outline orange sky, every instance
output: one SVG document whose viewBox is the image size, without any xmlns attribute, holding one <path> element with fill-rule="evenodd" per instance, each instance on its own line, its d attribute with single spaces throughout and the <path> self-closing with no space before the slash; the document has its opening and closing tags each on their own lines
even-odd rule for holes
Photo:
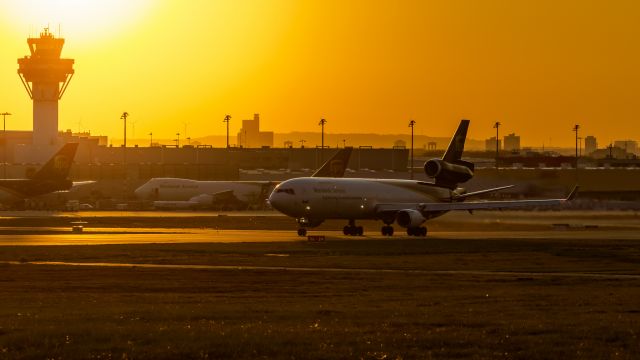
<svg viewBox="0 0 640 360">
<path fill-rule="evenodd" d="M 259 111 L 263 129 L 278 131 L 319 131 L 318 119 L 327 118 L 326 132 L 408 133 L 408 119 L 416 119 L 418 135 L 448 136 L 463 116 L 472 120 L 470 137 L 483 139 L 492 135 L 495 120 L 503 123 L 502 131 L 519 133 L 525 146 L 572 146 L 573 124 L 580 123 L 584 134 L 596 134 L 601 145 L 618 138 L 640 139 L 637 123 L 640 89 L 640 2 L 632 0 L 607 1 L 495 0 L 475 1 L 277 0 L 191 1 L 152 0 L 6 0 L 0 6 L 2 49 L 0 56 L 0 110 L 14 113 L 7 121 L 7 129 L 31 129 L 31 105 L 16 73 L 16 59 L 27 54 L 26 37 L 49 23 L 56 33 L 59 24 L 67 41 L 63 56 L 76 59 L 76 74 L 60 105 L 60 129 L 81 129 L 118 138 L 122 135 L 121 113 L 126 110 L 136 122 L 136 137 L 143 138 L 151 131 L 159 138 L 172 138 L 187 125 L 188 137 L 225 133 L 224 114 L 232 114 L 231 132 L 235 135 L 242 120 Z"/>
</svg>

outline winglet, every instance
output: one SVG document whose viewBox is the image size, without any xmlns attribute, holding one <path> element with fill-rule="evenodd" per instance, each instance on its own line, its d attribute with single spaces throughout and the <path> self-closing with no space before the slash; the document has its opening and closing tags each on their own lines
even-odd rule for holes
<svg viewBox="0 0 640 360">
<path fill-rule="evenodd" d="M 565 200 L 568 201 L 570 201 L 574 199 L 577 194 L 580 187 L 578 186 L 580 185 L 575 185 L 571 192 L 570 193 L 566 198 Z"/>
<path fill-rule="evenodd" d="M 311 177 L 336 177 L 340 178 L 343 177 L 349 161 L 353 148 L 349 147 L 338 150 L 335 155 L 322 165 L 322 167 L 315 172 Z"/>
</svg>

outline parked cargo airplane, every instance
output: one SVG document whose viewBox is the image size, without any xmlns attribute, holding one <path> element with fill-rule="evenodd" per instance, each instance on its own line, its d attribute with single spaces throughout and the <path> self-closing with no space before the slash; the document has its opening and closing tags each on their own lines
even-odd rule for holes
<svg viewBox="0 0 640 360">
<path fill-rule="evenodd" d="M 25 199 L 59 191 L 66 191 L 75 186 L 84 185 L 93 182 L 73 182 L 68 179 L 68 175 L 79 143 L 66 143 L 60 150 L 56 152 L 44 166 L 32 176 L 27 179 L 0 179 L 0 202 L 13 204 L 21 202 Z"/>
<path fill-rule="evenodd" d="M 154 207 L 158 209 L 192 209 L 219 204 L 236 205 L 245 207 L 249 204 L 259 204 L 264 202 L 277 182 L 267 181 L 202 181 L 178 178 L 153 178 L 134 191 L 139 199 L 152 199 Z M 352 151 L 351 147 L 340 150 L 312 175 L 312 177 L 343 177 Z"/>
<path fill-rule="evenodd" d="M 576 193 L 576 187 L 566 199 L 502 201 L 464 202 L 467 198 L 504 189 L 512 186 L 487 189 L 469 193 L 463 188 L 458 187 L 458 183 L 464 183 L 473 177 L 474 164 L 461 159 L 470 120 L 462 120 L 442 159 L 431 159 L 424 164 L 425 173 L 436 180 L 432 183 L 421 181 L 389 179 L 327 178 L 297 178 L 288 180 L 276 186 L 269 198 L 271 206 L 283 213 L 296 219 L 299 225 L 298 233 L 301 237 L 306 235 L 307 227 L 314 227 L 329 219 L 346 219 L 348 223 L 343 230 L 345 235 L 363 235 L 362 226 L 356 226 L 355 221 L 361 219 L 383 220 L 382 235 L 392 236 L 395 231 L 391 225 L 395 222 L 406 229 L 409 236 L 426 236 L 427 230 L 423 225 L 426 220 L 438 217 L 452 210 L 501 209 L 558 205 L 570 200 Z"/>
</svg>

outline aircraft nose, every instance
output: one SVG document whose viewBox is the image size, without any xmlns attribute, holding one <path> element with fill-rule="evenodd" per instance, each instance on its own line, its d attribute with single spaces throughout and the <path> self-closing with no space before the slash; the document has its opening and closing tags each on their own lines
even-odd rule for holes
<svg viewBox="0 0 640 360">
<path fill-rule="evenodd" d="M 271 207 L 276 208 L 274 209 L 280 210 L 280 203 L 278 199 L 278 197 L 275 191 L 273 192 L 272 192 L 267 200 Z"/>
</svg>

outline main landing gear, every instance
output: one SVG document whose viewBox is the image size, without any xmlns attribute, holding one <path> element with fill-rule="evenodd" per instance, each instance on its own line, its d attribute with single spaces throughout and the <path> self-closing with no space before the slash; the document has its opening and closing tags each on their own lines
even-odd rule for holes
<svg viewBox="0 0 640 360">
<path fill-rule="evenodd" d="M 354 220 L 349 220 L 349 224 L 345 226 L 344 225 L 343 231 L 344 235 L 355 236 L 362 236 L 363 234 L 363 227 L 361 226 L 356 226 Z"/>
<path fill-rule="evenodd" d="M 407 235 L 412 236 L 421 236 L 423 237 L 427 235 L 427 228 L 423 226 L 421 227 L 408 227 L 407 230 Z"/>
<path fill-rule="evenodd" d="M 305 228 L 299 228 L 297 232 L 299 236 L 303 236 L 302 237 L 306 236 L 307 232 L 307 229 Z"/>
<path fill-rule="evenodd" d="M 392 236 L 394 233 L 394 229 L 393 227 L 389 225 L 386 225 L 381 228 L 381 232 L 383 236 Z"/>
</svg>

